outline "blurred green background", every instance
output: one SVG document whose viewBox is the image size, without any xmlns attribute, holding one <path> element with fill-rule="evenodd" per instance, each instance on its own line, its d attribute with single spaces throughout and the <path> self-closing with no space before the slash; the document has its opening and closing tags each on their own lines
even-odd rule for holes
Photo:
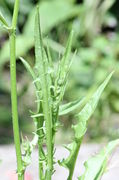
<svg viewBox="0 0 119 180">
<path fill-rule="evenodd" d="M 59 60 L 60 54 L 64 53 L 64 48 L 69 34 L 72 29 L 75 31 L 72 48 L 72 52 L 74 52 L 76 48 L 77 53 L 74 59 L 69 76 L 69 81 L 63 101 L 68 102 L 75 99 L 84 97 L 88 93 L 92 92 L 112 70 L 115 70 L 113 77 L 105 91 L 101 99 L 97 109 L 90 121 L 89 127 L 86 138 L 89 140 L 112 139 L 119 136 L 119 57 L 119 15 L 118 11 L 119 7 L 119 0 L 42 0 L 38 1 L 32 0 L 20 0 L 20 9 L 17 32 L 17 71 L 18 93 L 18 101 L 19 111 L 20 127 L 25 134 L 30 134 L 34 128 L 32 120 L 29 116 L 30 115 L 29 110 L 33 110 L 36 106 L 35 102 L 35 96 L 32 81 L 18 58 L 22 55 L 33 67 L 34 63 L 34 19 L 36 6 L 39 2 L 41 21 L 41 27 L 44 38 L 44 43 L 49 44 L 54 62 L 55 64 Z M 11 111 L 10 102 L 10 88 L 9 47 L 8 34 L 3 29 L 2 25 L 0 23 L 0 143 L 12 142 L 12 130 Z M 14 0 L 0 0 L 0 12 L 5 16 L 9 23 L 11 23 Z M 61 121 L 63 125 L 61 130 L 62 134 L 69 133 L 70 129 L 71 123 L 75 121 L 74 114 L 62 117 Z"/>
</svg>

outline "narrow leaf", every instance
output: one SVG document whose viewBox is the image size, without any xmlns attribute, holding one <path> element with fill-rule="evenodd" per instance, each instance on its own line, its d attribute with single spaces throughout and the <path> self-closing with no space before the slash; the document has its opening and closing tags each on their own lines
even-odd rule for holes
<svg viewBox="0 0 119 180">
<path fill-rule="evenodd" d="M 62 80 L 62 77 L 64 80 L 65 76 L 66 72 L 67 74 L 67 70 L 70 64 L 69 57 L 70 57 L 71 49 L 72 42 L 73 36 L 73 31 L 71 31 L 67 44 L 65 51 L 60 63 L 58 72 L 58 76 L 57 80 L 60 81 L 58 80 Z"/>
<path fill-rule="evenodd" d="M 34 118 L 39 117 L 43 117 L 45 115 L 41 113 L 38 114 L 33 115 L 30 117 Z"/>
<path fill-rule="evenodd" d="M 78 120 L 78 124 L 74 125 L 73 128 L 75 132 L 75 137 L 76 139 L 80 139 L 84 134 L 82 134 L 82 132 L 84 133 L 86 131 L 87 127 L 86 128 L 87 122 L 92 115 L 95 110 L 101 95 L 104 89 L 108 83 L 113 73 L 113 71 L 99 87 L 97 90 L 90 99 L 89 102 L 88 102 L 77 116 Z"/>
<path fill-rule="evenodd" d="M 49 64 L 52 69 L 53 69 L 53 61 L 51 55 L 50 49 L 49 48 L 49 44 L 47 40 L 47 52 Z"/>
<path fill-rule="evenodd" d="M 69 56 L 71 52 L 72 41 L 73 37 L 73 31 L 71 31 L 67 44 L 65 52 L 61 61 L 61 67 L 65 68 L 66 65 L 70 63 L 68 62 L 69 60 Z"/>
<path fill-rule="evenodd" d="M 44 55 L 43 51 L 44 51 L 42 38 L 41 34 L 40 23 L 39 8 L 38 6 L 37 8 L 37 12 L 35 18 L 35 27 L 34 32 L 35 48 L 35 58 L 36 62 L 35 63 L 35 67 L 39 72 L 39 69 L 41 73 L 39 74 L 43 74 L 44 72 L 44 66 L 43 68 L 44 62 Z"/>
<path fill-rule="evenodd" d="M 93 113 L 96 108 L 97 105 L 100 97 L 104 89 L 108 83 L 113 73 L 113 72 L 109 74 L 109 75 L 105 80 L 99 87 L 95 93 L 92 96 L 87 103 L 80 112 L 77 116 L 78 120 L 78 122 L 77 124 L 73 126 L 75 137 L 74 141 L 71 143 L 70 148 L 70 153 L 67 159 L 63 159 L 63 161 L 59 164 L 69 169 L 69 175 L 68 180 L 70 180 L 72 178 L 75 165 L 79 149 L 82 142 L 82 139 L 85 133 L 86 133 L 87 127 L 87 123 L 89 119 Z"/>
<path fill-rule="evenodd" d="M 58 72 L 57 72 L 55 84 L 55 92 L 56 104 L 58 104 L 58 106 L 63 97 L 65 90 L 67 80 L 67 76 L 69 71 L 70 65 L 72 61 L 69 61 L 70 58 L 71 48 L 73 36 L 73 31 L 71 31 L 67 44 L 64 54 L 59 64 Z"/>
<path fill-rule="evenodd" d="M 59 110 L 59 114 L 60 116 L 65 115 L 77 109 L 77 108 L 81 108 L 85 102 L 86 98 L 82 98 L 84 99 L 79 99 L 66 104 L 60 106 Z"/>
<path fill-rule="evenodd" d="M 90 158 L 89 160 L 84 163 L 85 167 L 85 171 L 83 175 L 80 178 L 79 176 L 79 180 L 100 180 L 105 171 L 108 161 L 109 156 L 116 146 L 119 145 L 119 139 L 117 140 L 116 140 L 109 142 L 107 146 L 102 150 L 101 151 L 100 153 L 95 156 Z"/>
<path fill-rule="evenodd" d="M 39 104 L 38 106 L 40 106 L 40 105 L 39 103 L 41 100 L 41 95 L 42 97 L 41 93 L 42 95 L 41 91 L 41 87 L 39 82 L 35 80 L 37 80 L 37 78 L 34 72 L 31 67 L 26 60 L 24 60 L 21 56 L 20 59 L 28 72 L 31 76 L 33 80 L 36 90 L 37 103 Z"/>
<path fill-rule="evenodd" d="M 21 56 L 20 59 L 25 67 L 26 69 L 29 73 L 35 82 L 36 78 L 35 74 L 31 67 L 26 60 L 24 60 Z"/>
<path fill-rule="evenodd" d="M 8 28 L 9 26 L 7 22 L 1 13 L 0 11 L 0 21 L 4 26 Z"/>
<path fill-rule="evenodd" d="M 35 18 L 35 38 L 34 36 L 35 44 L 35 55 L 36 59 L 35 68 L 37 70 L 37 74 L 40 80 L 42 93 L 42 109 L 44 116 L 46 132 L 46 143 L 48 154 L 46 161 L 47 163 L 46 178 L 47 180 L 48 178 L 49 173 L 52 174 L 53 166 L 53 161 L 52 157 L 53 153 L 52 128 L 52 114 L 51 110 L 52 106 L 52 101 L 50 91 L 51 84 L 50 83 L 50 78 L 48 72 L 48 66 L 49 68 L 47 56 L 45 50 L 43 46 L 42 35 L 41 36 L 40 21 L 39 8 L 37 8 L 37 10 Z M 41 127 L 41 123 L 38 128 L 38 129 L 42 127 L 43 126 L 43 122 Z M 42 113 L 41 111 L 40 113 Z M 41 159 L 41 156 L 40 157 Z"/>
</svg>

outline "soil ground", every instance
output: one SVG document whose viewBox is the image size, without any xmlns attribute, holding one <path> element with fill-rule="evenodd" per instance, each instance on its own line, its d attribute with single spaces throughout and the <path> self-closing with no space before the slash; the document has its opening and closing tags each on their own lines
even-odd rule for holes
<svg viewBox="0 0 119 180">
<path fill-rule="evenodd" d="M 3 145 L 5 146 L 0 146 L 0 158 L 2 161 L 0 165 L 0 180 L 12 180 L 7 176 L 8 172 L 13 171 L 15 171 L 16 165 L 16 160 L 14 146 L 12 145 Z M 97 144 L 84 144 L 81 148 L 78 158 L 74 175 L 73 180 L 77 180 L 77 178 L 84 170 L 83 162 L 91 155 L 94 155 L 103 147 Z M 111 157 L 109 163 L 107 171 L 103 176 L 102 180 L 119 180 L 119 150 L 118 147 Z M 38 149 L 34 150 L 32 157 L 32 165 L 31 165 L 27 168 L 27 172 L 31 172 L 30 173 L 32 176 L 33 180 L 38 180 L 38 170 L 37 166 L 38 162 L 37 150 Z M 68 171 L 64 168 L 60 167 L 57 163 L 55 167 L 56 171 L 53 177 L 53 180 L 65 180 L 67 179 Z M 65 157 L 68 155 L 68 151 L 63 148 L 59 146 L 55 147 L 57 148 L 55 155 L 57 160 L 61 157 Z"/>
</svg>

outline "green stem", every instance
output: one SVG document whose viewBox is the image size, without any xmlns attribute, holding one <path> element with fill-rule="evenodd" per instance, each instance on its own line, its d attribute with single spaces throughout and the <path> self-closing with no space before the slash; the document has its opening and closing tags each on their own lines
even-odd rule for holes
<svg viewBox="0 0 119 180">
<path fill-rule="evenodd" d="M 19 10 L 19 6 L 20 0 L 16 0 L 15 2 L 13 15 L 12 24 L 12 28 L 16 28 L 17 24 L 18 14 Z"/>
<path fill-rule="evenodd" d="M 38 163 L 39 167 L 39 176 L 40 180 L 43 180 L 44 178 L 43 165 L 43 161 L 39 161 L 44 157 L 43 151 L 44 153 L 43 148 L 43 139 L 44 133 L 43 129 L 40 129 L 43 127 L 44 117 L 40 117 L 42 118 L 37 118 L 37 128 L 36 126 L 37 130 L 37 134 L 39 135 L 38 140 L 38 155 L 39 159 Z M 39 103 L 37 103 L 37 113 L 42 113 L 42 111 L 43 111 L 41 102 Z M 36 92 L 37 90 L 40 91 L 40 87 L 38 83 L 35 84 L 36 88 Z M 39 100 L 40 96 L 39 93 L 36 93 L 37 100 Z"/>
<path fill-rule="evenodd" d="M 49 82 L 47 64 L 47 60 L 44 48 L 43 47 L 42 38 L 40 28 L 40 23 L 39 8 L 37 8 L 37 11 L 35 21 L 35 47 L 36 65 L 37 67 L 35 68 L 38 68 L 38 72 L 40 79 L 40 83 L 42 91 L 42 105 L 43 113 L 45 124 L 46 142 L 47 149 L 46 166 L 45 179 L 50 180 L 51 180 L 52 173 L 53 169 L 53 158 L 52 141 L 52 123 L 51 106 L 50 91 Z"/>
<path fill-rule="evenodd" d="M 43 167 L 43 163 L 42 161 L 41 163 L 39 159 L 39 175 L 40 180 L 43 180 L 44 178 Z M 40 159 L 42 157 L 42 153 L 43 149 L 42 150 L 43 147 L 42 146 L 41 139 L 39 139 L 38 142 L 38 154 Z"/>
<path fill-rule="evenodd" d="M 17 163 L 18 179 L 19 180 L 23 180 L 24 178 L 24 172 L 22 172 L 22 167 L 23 167 L 22 163 L 22 159 L 20 143 L 19 127 L 18 118 L 17 98 L 17 94 L 16 77 L 16 29 L 17 21 L 19 6 L 19 0 L 17 0 L 15 1 L 13 17 L 12 22 L 12 26 L 10 32 L 10 64 L 11 82 L 11 96 L 12 112 L 13 130 L 14 136 L 14 140 L 16 152 Z"/>
<path fill-rule="evenodd" d="M 76 144 L 75 149 L 74 147 L 73 152 L 70 153 L 72 154 L 68 162 L 69 170 L 69 175 L 67 179 L 68 180 L 72 180 L 73 175 L 74 171 L 77 158 L 80 148 L 82 141 L 83 138 L 81 138 L 79 142 L 75 142 Z"/>
<path fill-rule="evenodd" d="M 43 77 L 42 81 L 43 80 L 44 81 L 43 86 L 43 110 L 45 123 L 46 131 L 46 137 L 47 153 L 47 165 L 46 178 L 47 180 L 51 180 L 52 173 L 53 167 L 53 156 L 52 141 L 52 121 L 51 110 L 49 104 L 48 86 L 46 85 L 48 84 L 46 76 L 48 76 L 44 74 Z M 44 71 L 45 73 L 45 70 Z"/>
<path fill-rule="evenodd" d="M 43 137 L 44 133 L 42 129 L 41 130 L 37 130 L 39 131 L 37 132 L 39 136 L 38 143 L 38 148 L 39 162 L 39 176 L 40 180 L 43 180 L 44 179 L 43 166 L 43 161 L 40 160 L 44 158 L 43 149 Z M 43 126 L 44 119 L 40 118 L 42 119 L 38 119 L 37 124 L 37 129 L 44 127 Z"/>
<path fill-rule="evenodd" d="M 77 146 L 75 150 L 74 159 L 73 157 L 74 162 L 73 160 L 70 170 L 69 168 L 69 175 L 67 180 L 72 180 L 73 175 L 75 167 L 76 161 L 78 154 L 80 146 L 80 144 L 78 145 Z"/>
</svg>

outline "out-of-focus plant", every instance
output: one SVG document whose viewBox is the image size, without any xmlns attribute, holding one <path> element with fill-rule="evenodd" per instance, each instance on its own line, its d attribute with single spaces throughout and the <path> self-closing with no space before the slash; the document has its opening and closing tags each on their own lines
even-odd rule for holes
<svg viewBox="0 0 119 180">
<path fill-rule="evenodd" d="M 109 0 L 111 1 L 105 0 L 104 1 L 98 0 L 95 1 L 91 0 L 84 0 L 82 14 L 81 13 L 80 24 L 80 29 L 79 33 L 82 37 L 82 35 L 87 37 L 87 38 L 91 40 L 92 39 L 100 32 L 102 25 L 103 24 L 107 14 L 108 9 L 112 6 L 113 3 L 114 5 L 115 0 Z"/>
</svg>

